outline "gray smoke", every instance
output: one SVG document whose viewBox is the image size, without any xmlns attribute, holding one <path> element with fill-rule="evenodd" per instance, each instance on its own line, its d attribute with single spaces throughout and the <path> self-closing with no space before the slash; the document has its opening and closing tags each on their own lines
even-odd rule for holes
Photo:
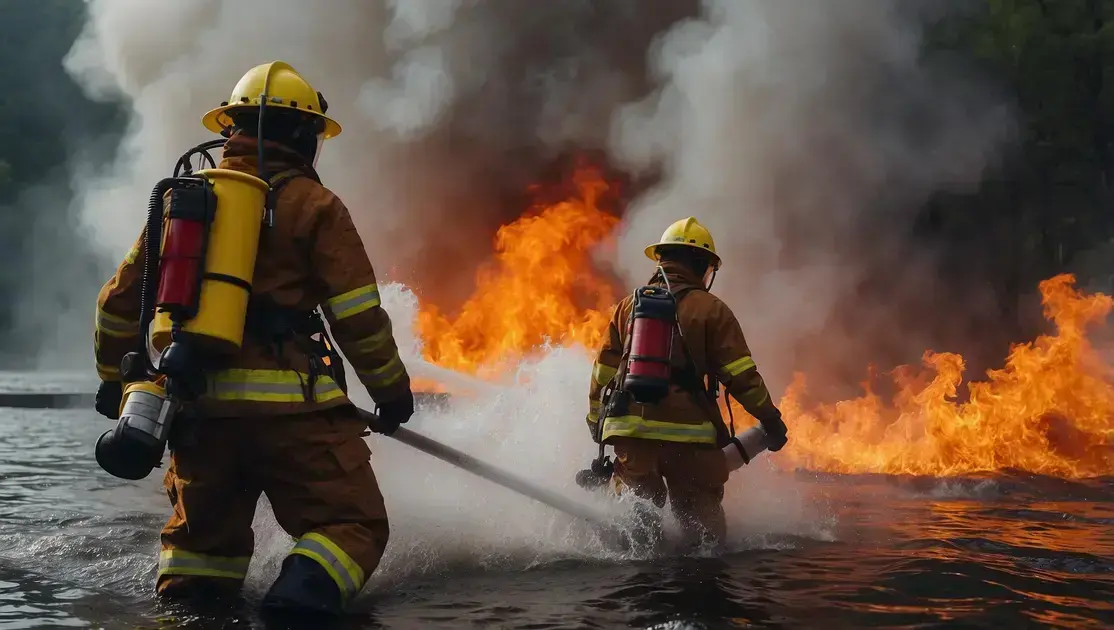
<svg viewBox="0 0 1114 630">
<path fill-rule="evenodd" d="M 212 137 L 199 124 L 200 115 L 223 100 L 245 69 L 276 58 L 288 61 L 325 94 L 345 133 L 327 144 L 319 165 L 326 183 L 347 201 L 380 276 L 414 285 L 421 295 L 453 300 L 470 292 L 474 265 L 489 252 L 492 232 L 524 209 L 506 200 L 569 150 L 608 148 L 613 162 L 633 172 L 661 171 L 663 182 L 639 198 L 625 215 L 617 265 L 632 283 L 649 275 L 640 250 L 675 219 L 694 214 L 713 230 L 726 263 L 716 288 L 743 320 L 761 363 L 778 375 L 789 374 L 794 345 L 819 330 L 933 191 L 974 184 L 1010 129 L 1009 118 L 971 83 L 922 59 L 919 49 L 930 3 L 880 0 L 709 0 L 705 1 L 641 0 L 526 2 L 515 0 L 335 0 L 324 6 L 276 0 L 202 1 L 188 3 L 91 0 L 92 21 L 69 55 L 68 67 L 93 95 L 123 95 L 134 105 L 133 125 L 109 176 L 82 182 L 82 212 L 97 240 L 117 260 L 139 233 L 148 191 L 185 148 Z M 926 280 L 921 261 L 909 260 L 909 287 Z M 861 315 L 878 318 L 886 309 L 871 304 Z"/>
<path fill-rule="evenodd" d="M 819 329 L 904 229 L 918 206 L 935 190 L 975 183 L 1008 129 L 1007 118 L 968 83 L 923 62 L 918 51 L 926 16 L 906 8 L 920 3 L 874 0 L 565 0 L 431 0 L 295 2 L 291 0 L 90 0 L 92 20 L 70 55 L 69 68 L 93 94 L 125 96 L 134 105 L 132 128 L 109 175 L 82 181 L 82 212 L 96 240 L 117 261 L 140 231 L 147 194 L 185 148 L 209 138 L 198 117 L 224 99 L 246 68 L 278 58 L 289 62 L 326 95 L 345 134 L 327 143 L 320 166 L 325 182 L 349 204 L 379 275 L 413 285 L 421 295 L 469 291 L 474 264 L 489 252 L 492 232 L 524 209 L 504 201 L 569 149 L 604 148 L 628 170 L 664 172 L 662 183 L 639 198 L 624 218 L 617 265 L 631 284 L 650 276 L 641 248 L 676 219 L 693 214 L 713 228 L 725 265 L 716 289 L 740 315 L 763 370 L 776 386 L 791 367 L 793 346 Z M 378 578 L 390 580 L 424 563 L 435 571 L 461 555 L 485 567 L 523 547 L 534 556 L 571 552 L 598 557 L 549 512 L 384 440 L 376 442 L 376 466 L 397 531 Z M 523 367 L 525 376 L 501 395 L 459 399 L 450 414 L 417 413 L 411 426 L 571 495 L 573 472 L 595 454 L 583 425 L 590 357 L 576 349 L 561 349 Z M 762 481 L 761 505 L 731 500 L 729 514 L 764 514 L 761 530 L 794 532 L 823 519 L 802 508 L 799 492 L 782 480 Z M 259 536 L 257 547 L 273 560 L 290 547 L 287 536 Z M 387 307 L 402 321 L 411 296 L 390 287 Z M 861 370 L 860 339 L 842 345 L 844 361 Z M 878 317 L 872 332 L 883 332 L 885 304 L 867 304 L 855 312 Z M 906 261 L 908 287 L 930 286 L 919 266 Z"/>
<path fill-rule="evenodd" d="M 632 277 L 646 276 L 640 245 L 653 241 L 670 222 L 692 214 L 712 229 L 725 262 L 717 290 L 741 318 L 761 367 L 782 380 L 802 358 L 793 351 L 798 342 L 809 340 L 804 353 L 829 352 L 861 376 L 866 352 L 883 337 L 902 337 L 900 345 L 919 354 L 927 340 L 888 325 L 886 304 L 846 304 L 873 265 L 891 263 L 905 269 L 894 276 L 894 297 L 909 289 L 928 295 L 936 288 L 921 259 L 885 259 L 931 192 L 973 187 L 1012 129 L 1012 118 L 980 88 L 921 56 L 922 35 L 933 5 L 872 0 L 778 0 L 706 0 L 702 18 L 678 23 L 648 53 L 659 88 L 653 96 L 619 110 L 614 128 L 613 157 L 632 169 L 662 165 L 667 175 L 663 184 L 642 197 L 627 214 L 621 241 L 622 264 Z M 835 309 L 847 309 L 859 323 L 856 339 L 816 338 Z"/>
<path fill-rule="evenodd" d="M 326 143 L 319 166 L 326 184 L 340 195 L 354 215 L 374 264 L 382 276 L 416 284 L 428 293 L 469 293 L 473 265 L 490 251 L 493 229 L 517 216 L 522 207 L 507 207 L 506 198 L 533 182 L 539 169 L 571 148 L 606 147 L 611 113 L 620 103 L 644 95 L 645 51 L 653 35 L 675 20 L 693 2 L 651 1 L 524 3 L 513 0 L 475 1 L 396 1 L 336 0 L 325 9 L 305 3 L 258 0 L 184 3 L 93 0 L 92 21 L 71 52 L 68 67 L 94 95 L 126 94 L 135 107 L 132 133 L 122 147 L 113 176 L 85 186 L 84 210 L 102 243 L 119 256 L 137 235 L 148 189 L 169 171 L 175 158 L 188 147 L 212 137 L 199 124 L 201 114 L 223 101 L 246 68 L 275 59 L 288 61 L 328 98 L 331 114 L 345 127 L 342 136 Z M 170 29 L 150 29 L 150 24 L 173 24 Z"/>
</svg>

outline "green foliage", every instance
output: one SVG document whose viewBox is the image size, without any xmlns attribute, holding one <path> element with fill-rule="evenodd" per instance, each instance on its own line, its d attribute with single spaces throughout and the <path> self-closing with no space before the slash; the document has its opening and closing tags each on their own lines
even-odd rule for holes
<svg viewBox="0 0 1114 630">
<path fill-rule="evenodd" d="M 1077 255 L 1108 242 L 1113 232 L 1111 179 L 1114 175 L 1114 17 L 1114 0 L 985 0 L 968 4 L 969 12 L 938 25 L 931 42 L 933 49 L 959 52 L 982 71 L 985 81 L 997 82 L 1017 107 L 1019 138 L 1004 167 L 986 182 L 979 194 L 935 204 L 940 228 L 960 239 L 977 238 L 977 232 L 996 232 L 1011 235 L 997 255 L 1010 258 L 1008 285 L 1029 286 L 1042 278 L 1069 268 Z"/>
</svg>

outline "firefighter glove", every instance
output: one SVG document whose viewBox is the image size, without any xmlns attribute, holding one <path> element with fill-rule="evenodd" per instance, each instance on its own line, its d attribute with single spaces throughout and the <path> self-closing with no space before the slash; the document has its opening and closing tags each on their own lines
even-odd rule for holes
<svg viewBox="0 0 1114 630">
<path fill-rule="evenodd" d="M 117 420 L 119 417 L 119 410 L 123 394 L 122 387 L 122 383 L 118 381 L 112 382 L 101 382 L 95 397 L 95 410 L 102 415 L 110 419 Z"/>
<path fill-rule="evenodd" d="M 375 432 L 391 436 L 399 426 L 407 422 L 414 412 L 414 399 L 412 391 L 407 391 L 405 395 L 383 403 L 377 407 L 378 422 L 373 426 L 368 426 Z"/>
<path fill-rule="evenodd" d="M 787 443 L 787 428 L 782 419 L 780 412 L 770 414 L 760 420 L 763 429 L 767 436 L 767 447 L 769 451 L 776 452 L 782 449 Z"/>
</svg>

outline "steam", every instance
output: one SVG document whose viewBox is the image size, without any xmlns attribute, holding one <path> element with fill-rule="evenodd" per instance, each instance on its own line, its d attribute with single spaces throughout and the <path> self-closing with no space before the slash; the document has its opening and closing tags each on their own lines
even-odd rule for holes
<svg viewBox="0 0 1114 630">
<path fill-rule="evenodd" d="M 379 275 L 420 287 L 424 295 L 459 301 L 471 292 L 473 267 L 489 253 L 494 229 L 519 215 L 523 206 L 507 201 L 536 180 L 539 172 L 569 149 L 606 147 L 611 113 L 619 104 L 644 94 L 645 50 L 654 34 L 666 28 L 692 2 L 644 1 L 535 3 L 463 0 L 390 1 L 338 0 L 327 8 L 291 1 L 246 0 L 181 3 L 92 0 L 90 23 L 69 54 L 67 66 L 93 97 L 125 96 L 133 105 L 132 131 L 121 147 L 111 175 L 82 183 L 82 215 L 108 255 L 118 261 L 139 232 L 147 194 L 187 147 L 214 137 L 200 126 L 199 116 L 225 99 L 245 69 L 277 58 L 288 61 L 324 94 L 345 132 L 326 144 L 319 165 L 324 181 L 349 206 Z M 166 34 L 153 32 L 151 24 L 173 24 Z"/>
<path fill-rule="evenodd" d="M 367 591 L 373 592 L 405 580 L 421 580 L 453 570 L 517 570 L 571 558 L 588 562 L 628 560 L 632 557 L 604 544 L 590 526 L 380 435 L 367 439 L 373 451 L 372 460 L 392 523 L 389 547 Z M 582 503 L 621 519 L 623 507 L 601 494 L 588 494 L 574 484 L 575 472 L 585 467 L 595 452 L 582 419 L 588 411 L 583 381 L 591 362 L 589 350 L 582 347 L 561 348 L 521 365 L 515 380 L 493 395 L 454 398 L 447 410 L 419 410 L 407 427 Z M 831 540 L 832 528 L 826 506 L 818 510 L 809 485 L 776 474 L 765 454 L 733 476 L 725 501 L 729 530 L 729 547 L 737 550 L 790 545 L 786 535 L 818 540 Z M 249 581 L 252 589 L 262 593 L 276 576 L 290 545 L 264 501 L 256 512 L 255 527 L 272 535 L 260 536 Z M 383 287 L 384 304 L 397 319 L 406 321 L 416 314 L 417 300 L 409 290 L 394 284 Z M 419 363 L 421 344 L 405 326 L 396 330 L 407 366 Z M 371 407 L 371 400 L 360 392 L 353 397 L 357 404 Z M 667 517 L 666 526 L 675 531 L 675 524 Z"/>
<path fill-rule="evenodd" d="M 287 0 L 164 2 L 90 0 L 91 21 L 66 62 L 92 96 L 127 98 L 133 105 L 132 126 L 108 175 L 78 182 L 86 228 L 108 257 L 117 262 L 139 233 L 148 192 L 186 148 L 212 137 L 199 124 L 200 115 L 223 100 L 245 69 L 278 58 L 289 62 L 325 95 L 344 135 L 327 143 L 319 166 L 326 184 L 348 204 L 382 282 L 398 282 L 448 301 L 470 294 L 473 264 L 489 253 L 491 232 L 523 209 L 504 201 L 571 149 L 610 148 L 613 160 L 633 171 L 663 170 L 663 184 L 640 197 L 624 217 L 617 265 L 632 283 L 649 276 L 641 248 L 675 220 L 692 214 L 712 228 L 725 264 L 715 289 L 740 315 L 764 374 L 785 377 L 794 365 L 793 347 L 823 326 L 866 273 L 887 260 L 885 244 L 903 232 L 916 208 L 934 191 L 975 184 L 1009 130 L 1009 118 L 974 86 L 923 62 L 918 50 L 926 16 L 896 2 L 877 0 L 709 0 L 703 4 L 674 0 L 523 2 L 516 0 L 330 0 L 328 7 Z M 537 563 L 552 555 L 597 555 L 586 533 L 542 508 L 382 439 L 374 439 L 375 462 L 395 528 L 383 575 L 444 568 L 456 560 L 483 565 Z M 455 403 L 450 413 L 423 412 L 412 426 L 469 452 L 573 494 L 572 476 L 594 454 L 583 426 L 590 353 L 573 347 L 522 364 L 517 386 Z M 755 464 L 737 473 L 727 494 L 737 545 L 758 532 L 805 533 L 822 518 L 795 486 Z M 386 305 L 401 331 L 414 315 L 414 294 L 394 288 Z M 289 541 L 275 535 L 260 541 L 272 571 Z M 859 367 L 862 344 L 828 339 Z M 419 366 L 417 340 L 402 339 L 407 365 Z M 917 261 L 907 261 L 910 278 L 926 280 Z M 855 314 L 885 313 L 871 303 Z"/>
<path fill-rule="evenodd" d="M 781 381 L 803 361 L 792 350 L 808 339 L 807 354 L 835 347 L 836 362 L 862 369 L 869 348 L 894 338 L 893 304 L 846 302 L 869 273 L 892 264 L 890 301 L 900 301 L 902 284 L 928 296 L 941 289 L 920 259 L 893 259 L 893 251 L 931 192 L 972 188 L 1011 131 L 1011 118 L 985 91 L 921 57 L 921 44 L 927 14 L 922 4 L 863 0 L 808 1 L 707 0 L 702 18 L 678 23 L 650 50 L 651 68 L 660 88 L 650 97 L 618 110 L 611 155 L 632 170 L 662 165 L 665 182 L 638 200 L 627 215 L 619 247 L 621 265 L 633 282 L 648 275 L 640 247 L 655 240 L 669 223 L 692 214 L 711 228 L 724 261 L 717 291 L 741 318 L 763 372 Z M 824 325 L 837 309 L 862 323 L 854 339 L 834 339 Z M 928 343 L 902 328 L 900 345 L 919 354 Z M 827 336 L 819 342 L 809 338 L 822 332 Z"/>
</svg>

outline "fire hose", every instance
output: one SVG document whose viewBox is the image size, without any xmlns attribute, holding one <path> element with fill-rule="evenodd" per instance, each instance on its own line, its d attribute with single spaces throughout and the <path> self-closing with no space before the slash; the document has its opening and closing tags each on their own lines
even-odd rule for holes
<svg viewBox="0 0 1114 630">
<path fill-rule="evenodd" d="M 406 428 L 400 427 L 389 436 L 411 447 L 482 478 L 569 515 L 583 520 L 597 527 L 610 528 L 604 515 L 511 473 L 500 469 L 463 452 Z M 371 426 L 378 424 L 378 417 L 373 413 L 363 409 L 359 409 L 360 416 Z"/>
</svg>

